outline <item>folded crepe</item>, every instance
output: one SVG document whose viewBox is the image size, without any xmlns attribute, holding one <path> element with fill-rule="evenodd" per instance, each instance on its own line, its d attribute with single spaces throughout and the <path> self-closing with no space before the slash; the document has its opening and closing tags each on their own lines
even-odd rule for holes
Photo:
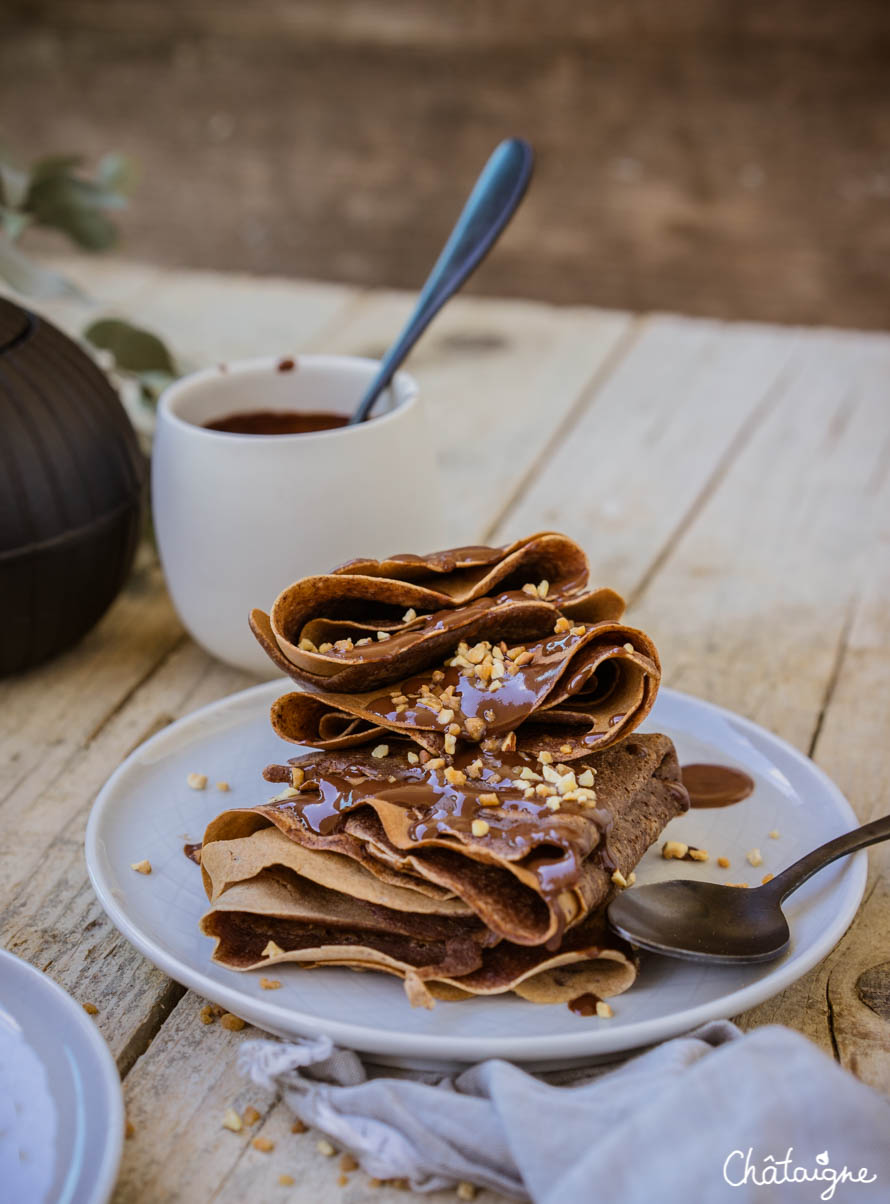
<svg viewBox="0 0 890 1204">
<path fill-rule="evenodd" d="M 272 727 L 285 740 L 331 751 L 373 742 L 392 733 L 410 738 L 435 755 L 454 751 L 456 741 L 478 743 L 513 732 L 519 751 L 548 751 L 568 761 L 619 742 L 639 725 L 652 708 L 660 679 L 660 665 L 654 643 L 642 632 L 611 621 L 578 625 L 561 616 L 545 639 L 511 645 L 481 640 L 471 647 L 465 642 L 440 667 L 403 679 L 395 685 L 358 692 L 292 692 L 275 701 L 271 710 Z"/>
<path fill-rule="evenodd" d="M 353 560 L 330 573 L 299 580 L 277 596 L 270 615 L 254 609 L 249 620 L 255 636 L 276 665 L 302 685 L 339 691 L 365 691 L 402 679 L 440 661 L 463 640 L 506 639 L 513 642 L 547 636 L 561 615 L 577 622 L 593 623 L 619 619 L 625 607 L 619 595 L 608 589 L 585 590 L 588 568 L 583 550 L 566 536 L 542 532 L 502 548 L 472 547 L 453 549 L 424 556 L 395 556 L 383 561 Z"/>
<path fill-rule="evenodd" d="M 637 735 L 631 740 L 568 765 L 514 751 L 463 751 L 448 764 L 403 742 L 375 748 L 311 754 L 265 770 L 268 780 L 298 783 L 267 803 L 251 809 L 229 809 L 210 823 L 204 845 L 243 839 L 273 826 L 303 849 L 343 855 L 386 886 L 425 892 L 428 899 L 461 901 L 489 932 L 516 945 L 558 947 L 564 932 L 607 903 L 622 875 L 626 878 L 668 821 L 688 806 L 673 745 L 665 735 Z M 468 916 L 451 908 L 450 919 Z"/>
<path fill-rule="evenodd" d="M 212 909 L 202 918 L 201 931 L 215 939 L 214 960 L 233 970 L 265 969 L 286 961 L 306 966 L 345 965 L 357 969 L 376 969 L 402 977 L 412 1004 L 430 1007 L 435 997 L 453 1000 L 512 991 L 535 1002 L 565 1002 L 588 992 L 602 998 L 621 992 L 633 983 L 637 967 L 628 944 L 608 932 L 601 916 L 591 917 L 573 929 L 557 951 L 517 946 L 499 939 L 455 896 L 432 896 L 381 880 L 359 863 L 341 854 L 303 848 L 274 827 L 257 829 L 249 836 L 206 842 L 201 853 L 202 873 Z"/>
</svg>

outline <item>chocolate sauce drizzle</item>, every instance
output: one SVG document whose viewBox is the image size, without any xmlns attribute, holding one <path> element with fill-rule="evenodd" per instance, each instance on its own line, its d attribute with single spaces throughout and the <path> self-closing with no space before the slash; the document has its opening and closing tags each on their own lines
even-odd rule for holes
<svg viewBox="0 0 890 1204">
<path fill-rule="evenodd" d="M 683 782 L 689 794 L 691 808 L 714 808 L 732 805 L 748 797 L 753 791 L 755 784 L 752 778 L 742 770 L 717 764 L 697 763 L 682 767 L 681 772 Z"/>
</svg>

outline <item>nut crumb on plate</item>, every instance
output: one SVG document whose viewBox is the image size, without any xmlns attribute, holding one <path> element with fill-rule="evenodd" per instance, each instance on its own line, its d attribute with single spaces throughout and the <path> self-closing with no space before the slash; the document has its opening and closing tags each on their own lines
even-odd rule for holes
<svg viewBox="0 0 890 1204">
<path fill-rule="evenodd" d="M 199 1013 L 199 1020 L 204 1025 L 209 1025 L 214 1023 L 214 1012 L 212 1006 L 208 1004 L 201 1009 Z"/>
<path fill-rule="evenodd" d="M 270 979 L 266 977 L 262 977 L 260 980 L 260 985 L 263 990 L 274 990 L 279 989 L 282 985 L 281 980 Z"/>
<path fill-rule="evenodd" d="M 233 1108 L 230 1107 L 225 1110 L 222 1121 L 222 1127 L 234 1132 L 238 1132 L 242 1131 L 243 1126 L 241 1118 Z"/>
<path fill-rule="evenodd" d="M 246 1023 L 243 1019 L 233 1014 L 226 1012 L 220 1017 L 220 1023 L 222 1027 L 230 1031 L 238 1031 L 244 1028 Z"/>
<path fill-rule="evenodd" d="M 130 868 L 136 872 L 145 875 L 152 873 L 152 867 L 150 861 L 146 859 L 131 864 Z"/>
<path fill-rule="evenodd" d="M 261 1114 L 254 1106 L 248 1106 L 245 1110 L 242 1116 L 243 1123 L 248 1126 L 252 1126 L 260 1119 Z"/>
<path fill-rule="evenodd" d="M 613 1010 L 607 1002 L 603 1000 L 599 1000 L 596 1005 L 596 1015 L 601 1018 L 612 1018 L 614 1014 Z"/>
<path fill-rule="evenodd" d="M 92 1015 L 97 1015 L 99 1010 L 93 1003 L 87 1002 L 82 1005 L 83 1009 L 87 1014 Z"/>
<path fill-rule="evenodd" d="M 207 784 L 208 778 L 206 774 L 193 772 L 188 774 L 186 780 L 189 787 L 194 790 L 200 791 L 205 789 Z"/>
<path fill-rule="evenodd" d="M 271 1152 L 275 1147 L 275 1143 L 268 1138 L 261 1136 L 257 1136 L 251 1141 L 254 1148 L 261 1152 Z"/>
<path fill-rule="evenodd" d="M 763 861 L 763 858 L 759 849 L 757 848 L 752 848 L 746 855 L 746 859 L 752 866 L 756 867 L 762 865 Z"/>
<path fill-rule="evenodd" d="M 325 1138 L 321 1138 L 316 1143 L 316 1147 L 319 1153 L 326 1157 L 332 1157 L 336 1154 L 336 1150 L 330 1141 Z"/>
</svg>

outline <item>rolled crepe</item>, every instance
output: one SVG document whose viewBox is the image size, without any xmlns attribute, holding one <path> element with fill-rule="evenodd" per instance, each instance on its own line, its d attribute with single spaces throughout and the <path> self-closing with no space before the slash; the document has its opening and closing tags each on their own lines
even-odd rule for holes
<svg viewBox="0 0 890 1204">
<path fill-rule="evenodd" d="M 643 721 L 654 703 L 660 677 L 657 649 L 643 632 L 612 622 L 576 625 L 561 617 L 547 638 L 511 646 L 481 641 L 471 647 L 465 643 L 439 668 L 410 677 L 393 686 L 357 693 L 320 691 L 288 693 L 271 706 L 271 724 L 279 736 L 291 742 L 329 750 L 347 748 L 379 740 L 391 733 L 412 739 L 434 755 L 447 751 L 446 732 L 453 731 L 458 742 L 478 743 L 513 732 L 519 751 L 549 751 L 563 760 L 572 760 L 621 741 Z"/>
<path fill-rule="evenodd" d="M 637 967 L 627 944 L 607 932 L 600 916 L 575 927 L 557 952 L 502 943 L 458 900 L 435 901 L 402 887 L 384 884 L 365 869 L 341 855 L 302 849 L 276 829 L 266 828 L 245 837 L 206 843 L 202 851 L 202 870 L 212 908 L 202 919 L 202 931 L 215 939 L 214 961 L 234 970 L 265 968 L 288 961 L 304 966 L 343 965 L 358 969 L 376 969 L 403 977 L 411 1003 L 430 1006 L 434 996 L 451 999 L 513 991 L 537 1002 L 565 1001 L 590 991 L 602 998 L 624 991 L 634 980 Z"/>
<path fill-rule="evenodd" d="M 256 638 L 275 664 L 303 686 L 362 692 L 401 679 L 441 660 L 462 640 L 507 639 L 513 642 L 547 635 L 561 614 L 575 621 L 592 623 L 621 618 L 625 602 L 609 589 L 585 590 L 588 568 L 583 551 L 566 536 L 543 532 L 502 548 L 477 547 L 454 549 L 425 556 L 396 556 L 384 561 L 355 560 L 328 574 L 305 578 L 288 587 L 276 598 L 270 615 L 254 609 L 249 620 Z"/>
<path fill-rule="evenodd" d="M 208 826 L 204 844 L 243 838 L 271 825 L 305 848 L 343 854 L 377 875 L 405 875 L 388 883 L 408 886 L 410 878 L 464 902 L 492 933 L 515 944 L 557 947 L 564 931 L 603 905 L 614 891 L 613 872 L 627 876 L 668 821 L 688 806 L 673 745 L 665 735 L 639 735 L 617 746 L 568 765 L 544 763 L 520 752 L 463 752 L 450 765 L 404 746 L 313 754 L 266 770 L 267 778 L 299 782 L 271 802 L 252 809 L 226 811 Z"/>
</svg>

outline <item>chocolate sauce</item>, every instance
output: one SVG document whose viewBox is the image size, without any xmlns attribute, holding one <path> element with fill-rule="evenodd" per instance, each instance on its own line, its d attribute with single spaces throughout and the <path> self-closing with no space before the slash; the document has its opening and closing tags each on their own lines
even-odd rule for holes
<svg viewBox="0 0 890 1204">
<path fill-rule="evenodd" d="M 592 992 L 587 992 L 572 999 L 568 1002 L 568 1006 L 571 1011 L 581 1016 L 589 1017 L 596 1014 L 597 1004 L 601 1001 L 599 996 Z"/>
<path fill-rule="evenodd" d="M 645 694 L 645 673 L 636 654 L 632 660 L 624 647 L 624 632 L 610 624 L 597 624 L 562 633 L 522 645 L 531 659 L 518 666 L 506 656 L 503 662 L 504 672 L 497 691 L 482 685 L 464 669 L 445 663 L 433 683 L 432 671 L 407 679 L 365 699 L 361 710 L 395 728 L 438 730 L 436 713 L 423 704 L 427 689 L 434 686 L 436 694 L 451 687 L 453 721 L 462 727 L 467 718 L 483 722 L 485 736 L 512 731 L 534 712 L 553 706 L 581 714 L 590 725 L 580 729 L 573 742 L 594 746 L 608 733 L 612 738 L 622 726 L 633 726 L 637 707 Z M 601 711 L 606 700 L 613 698 L 627 704 L 627 709 L 608 717 Z M 436 621 L 439 625 L 456 612 L 441 612 Z M 382 645 L 367 645 L 372 657 Z M 384 648 L 393 640 L 381 642 Z"/>
<path fill-rule="evenodd" d="M 203 424 L 206 429 L 227 433 L 268 436 L 302 434 L 343 427 L 349 423 L 349 415 L 332 412 L 308 412 L 284 410 L 238 411 Z"/>
<path fill-rule="evenodd" d="M 683 783 L 689 792 L 691 808 L 712 808 L 723 807 L 737 803 L 750 795 L 754 788 L 755 783 L 748 774 L 741 770 L 716 764 L 701 763 L 684 766 L 681 771 Z"/>
<path fill-rule="evenodd" d="M 201 865 L 201 859 L 202 841 L 195 843 L 186 843 L 183 848 L 184 855 L 197 864 Z"/>
<path fill-rule="evenodd" d="M 379 758 L 379 767 L 357 753 L 354 762 L 347 752 L 332 766 L 332 754 L 321 754 L 315 767 L 310 757 L 299 761 L 306 777 L 298 794 L 280 798 L 272 805 L 281 812 L 293 811 L 295 821 L 324 836 L 338 829 L 343 815 L 371 798 L 410 810 L 410 839 L 414 844 L 457 837 L 471 844 L 473 820 L 484 819 L 490 826 L 483 840 L 497 853 L 512 861 L 523 857 L 525 866 L 535 877 L 544 898 L 555 898 L 576 883 L 581 864 L 592 851 L 598 848 L 607 869 L 614 864 L 606 843 L 612 820 L 611 812 L 591 802 L 562 799 L 559 811 L 554 813 L 538 795 L 527 799 L 524 792 L 535 783 L 520 776 L 525 767 L 537 772 L 542 768 L 535 758 L 518 753 L 488 753 L 475 746 L 460 751 L 452 758 L 453 769 L 464 771 L 475 761 L 482 763 L 478 777 L 467 777 L 466 782 L 454 784 L 445 777 L 445 767 L 430 770 L 427 764 L 410 765 L 403 751 Z M 491 806 L 479 798 L 495 794 L 499 805 Z"/>
</svg>

